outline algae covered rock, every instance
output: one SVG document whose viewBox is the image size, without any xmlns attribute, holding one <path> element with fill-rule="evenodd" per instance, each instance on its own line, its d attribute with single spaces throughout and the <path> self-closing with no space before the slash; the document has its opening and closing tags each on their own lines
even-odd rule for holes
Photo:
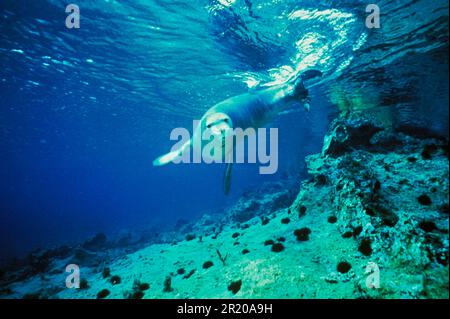
<svg viewBox="0 0 450 319">
<path fill-rule="evenodd" d="M 370 140 L 375 134 L 383 130 L 383 128 L 381 124 L 366 118 L 358 117 L 354 119 L 338 118 L 332 123 L 330 132 L 324 137 L 324 144 L 322 152 L 323 155 L 339 156 L 347 152 L 353 148 L 360 148 L 370 146 Z"/>
<path fill-rule="evenodd" d="M 231 220 L 240 223 L 244 223 L 257 216 L 264 216 L 270 213 L 290 206 L 295 197 L 295 193 L 289 189 L 278 189 L 278 187 L 273 187 L 269 184 L 262 187 L 262 190 L 268 189 L 274 192 L 265 192 L 260 190 L 261 193 L 258 193 L 257 196 L 252 196 L 248 195 L 240 199 L 232 208 L 230 212 Z"/>
<path fill-rule="evenodd" d="M 447 153 L 448 141 L 441 138 L 435 138 L 411 136 L 385 128 L 370 119 L 340 119 L 334 121 L 331 126 L 330 133 L 326 136 L 322 153 L 306 157 L 308 173 L 315 177 L 310 181 L 303 181 L 299 193 L 291 208 L 300 213 L 302 207 L 309 207 L 308 214 L 324 214 L 323 218 L 338 228 L 344 240 L 356 241 L 355 252 L 362 258 L 368 258 L 383 269 L 382 274 L 385 281 L 403 278 L 404 284 L 399 287 L 386 285 L 378 290 L 370 291 L 363 285 L 359 285 L 358 292 L 362 297 L 419 298 L 426 296 L 438 296 L 448 298 L 448 226 L 449 166 Z M 337 271 L 344 274 L 349 267 L 345 264 L 340 264 Z M 317 183 L 317 176 L 326 176 L 326 183 Z M 301 231 L 296 231 L 297 238 L 303 238 Z M 329 283 L 339 281 L 325 277 Z"/>
<path fill-rule="evenodd" d="M 102 233 L 98 233 L 93 237 L 82 244 L 82 246 L 84 249 L 93 250 L 99 250 L 105 247 L 107 243 L 107 239 L 106 235 Z"/>
<path fill-rule="evenodd" d="M 260 207 L 260 205 L 258 201 L 252 200 L 248 201 L 246 200 L 244 201 L 240 201 L 233 209 L 232 215 L 231 215 L 233 220 L 237 222 L 245 222 L 256 216 L 257 213 Z"/>
</svg>

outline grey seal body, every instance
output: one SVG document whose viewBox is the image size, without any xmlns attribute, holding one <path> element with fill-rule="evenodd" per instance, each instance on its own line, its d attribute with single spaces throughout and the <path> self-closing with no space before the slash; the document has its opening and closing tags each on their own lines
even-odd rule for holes
<svg viewBox="0 0 450 319">
<path fill-rule="evenodd" d="M 244 130 L 248 128 L 252 128 L 257 129 L 265 126 L 272 121 L 278 114 L 286 109 L 294 102 L 301 102 L 309 111 L 308 92 L 304 85 L 304 81 L 316 77 L 321 76 L 321 72 L 316 70 L 308 70 L 292 81 L 274 86 L 264 89 L 252 91 L 229 98 L 212 106 L 202 117 L 194 132 L 192 139 L 184 144 L 179 148 L 159 157 L 153 161 L 153 165 L 158 166 L 164 165 L 173 161 L 184 153 L 192 145 L 194 153 L 204 155 L 202 152 L 203 143 L 193 143 L 193 141 L 202 139 L 206 131 L 216 138 L 212 140 L 221 143 L 217 145 L 222 151 L 226 158 L 234 153 L 232 149 L 228 149 L 225 147 L 233 147 L 241 141 L 236 141 L 236 143 L 225 143 L 226 139 L 234 137 L 229 135 L 230 129 L 240 128 Z M 224 178 L 224 190 L 227 195 L 230 188 L 231 174 L 231 161 L 227 161 Z M 217 154 L 210 154 L 213 159 Z"/>
<path fill-rule="evenodd" d="M 243 94 L 229 98 L 215 105 L 205 113 L 206 117 L 216 113 L 223 113 L 227 115 L 231 118 L 234 128 L 238 127 L 244 129 L 250 127 L 256 128 L 265 126 L 273 120 L 280 112 L 288 107 L 290 103 L 296 101 L 293 86 L 288 84 L 283 84 L 262 90 Z"/>
</svg>

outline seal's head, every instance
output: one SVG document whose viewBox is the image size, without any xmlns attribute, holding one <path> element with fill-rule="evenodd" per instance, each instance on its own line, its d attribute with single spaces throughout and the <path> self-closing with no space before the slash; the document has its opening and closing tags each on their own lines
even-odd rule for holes
<svg viewBox="0 0 450 319">
<path fill-rule="evenodd" d="M 230 129 L 232 129 L 232 122 L 230 117 L 224 113 L 217 112 L 219 113 L 213 113 L 207 116 L 206 117 L 204 122 L 205 126 L 205 129 L 209 129 L 213 135 L 222 135 L 228 131 Z"/>
<path fill-rule="evenodd" d="M 211 149 L 211 156 L 216 157 L 217 155 L 220 159 L 222 156 L 226 156 L 231 152 L 233 145 L 233 132 L 232 121 L 230 117 L 224 113 L 218 112 L 209 114 L 205 117 L 203 123 L 204 125 L 203 130 L 208 132 L 209 137 L 213 139 L 213 144 L 217 146 L 221 150 L 221 154 L 216 154 L 215 149 Z"/>
</svg>

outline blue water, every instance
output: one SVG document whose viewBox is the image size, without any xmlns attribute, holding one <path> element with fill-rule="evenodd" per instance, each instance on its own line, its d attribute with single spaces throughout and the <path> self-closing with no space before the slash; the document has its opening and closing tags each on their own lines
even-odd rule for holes
<svg viewBox="0 0 450 319">
<path fill-rule="evenodd" d="M 299 180 L 307 177 L 304 172 L 304 156 L 320 150 L 326 129 L 331 120 L 346 109 L 368 109 L 379 111 L 395 127 L 448 136 L 448 1 L 377 1 L 381 11 L 381 29 L 368 29 L 365 25 L 367 2 L 354 0 L 335 1 L 215 0 L 166 1 L 158 0 L 77 0 L 81 13 L 81 29 L 66 29 L 65 0 L 2 0 L 0 4 L 0 139 L 1 143 L 0 190 L 0 255 L 3 259 L 23 254 L 32 249 L 77 241 L 99 232 L 112 233 L 125 229 L 166 228 L 180 218 L 191 219 L 208 212 L 217 212 L 234 203 L 242 193 L 267 181 L 275 181 L 289 177 Z M 179 165 L 152 167 L 153 159 L 169 150 L 173 143 L 168 136 L 174 127 L 190 127 L 208 108 L 226 98 L 280 82 L 290 74 L 308 68 L 321 69 L 324 78 L 310 89 L 312 100 L 310 113 L 299 110 L 288 115 L 281 115 L 272 126 L 279 128 L 279 171 L 273 175 L 258 175 L 258 165 L 237 165 L 234 169 L 231 195 L 225 196 L 222 191 L 223 165 Z"/>
</svg>

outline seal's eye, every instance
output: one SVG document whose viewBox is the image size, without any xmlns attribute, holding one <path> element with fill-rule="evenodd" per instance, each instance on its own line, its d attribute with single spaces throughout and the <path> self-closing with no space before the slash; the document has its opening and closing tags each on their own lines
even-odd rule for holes
<svg viewBox="0 0 450 319">
<path fill-rule="evenodd" d="M 207 128 L 211 128 L 211 124 L 207 124 L 206 126 Z"/>
</svg>

